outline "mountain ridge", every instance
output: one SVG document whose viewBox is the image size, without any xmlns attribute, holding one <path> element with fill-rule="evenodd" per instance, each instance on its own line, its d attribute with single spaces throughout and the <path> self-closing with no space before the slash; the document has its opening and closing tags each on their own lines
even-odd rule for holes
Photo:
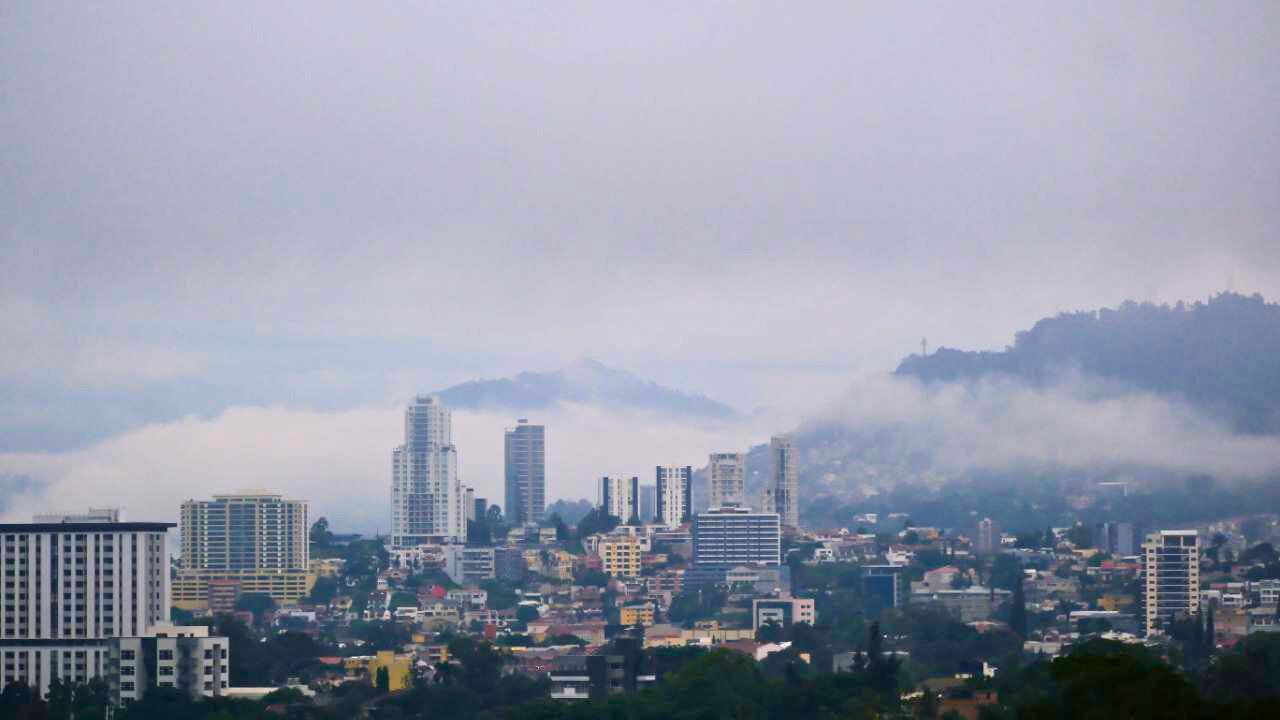
<svg viewBox="0 0 1280 720">
<path fill-rule="evenodd" d="M 1070 373 L 1125 384 L 1133 388 L 1183 400 L 1230 424 L 1239 433 L 1280 434 L 1280 304 L 1269 303 L 1259 294 L 1247 296 L 1225 291 L 1203 302 L 1158 305 L 1128 301 L 1115 308 L 1066 313 L 1038 321 L 1031 329 L 1016 333 L 1014 343 L 1001 351 L 967 351 L 941 347 L 932 355 L 910 355 L 900 363 L 894 375 L 916 378 L 926 383 L 969 381 L 993 375 L 1011 376 L 1041 387 L 1052 385 Z"/>
<path fill-rule="evenodd" d="M 548 408 L 562 402 L 574 402 L 594 404 L 615 409 L 647 410 L 710 419 L 729 419 L 739 415 L 734 409 L 700 394 L 672 389 L 641 378 L 627 371 L 610 367 L 590 358 L 583 358 L 562 368 L 544 372 L 521 372 L 513 377 L 472 380 L 434 392 L 450 407 L 469 409 L 538 410 Z"/>
</svg>

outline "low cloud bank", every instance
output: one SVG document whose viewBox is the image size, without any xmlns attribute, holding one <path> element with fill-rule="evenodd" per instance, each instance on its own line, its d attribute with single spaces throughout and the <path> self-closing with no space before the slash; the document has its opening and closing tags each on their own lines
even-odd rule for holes
<svg viewBox="0 0 1280 720">
<path fill-rule="evenodd" d="M 1005 470 L 1030 467 L 1049 467 L 1102 472 L 1130 466 L 1184 474 L 1203 473 L 1226 479 L 1257 479 L 1280 470 L 1280 437 L 1236 434 L 1181 401 L 1074 376 L 1038 389 L 1010 378 L 991 378 L 975 382 L 927 385 L 910 378 L 884 376 L 865 379 L 803 426 L 806 431 L 838 430 L 841 439 L 823 452 L 829 457 L 841 451 L 852 455 L 926 459 L 929 472 L 940 478 L 976 470 Z"/>
<path fill-rule="evenodd" d="M 403 408 L 375 407 L 332 413 L 239 406 L 205 420 L 191 417 L 176 422 L 150 425 L 107 439 L 80 450 L 61 453 L 0 453 L 0 474 L 29 475 L 43 489 L 10 497 L 4 515 L 7 521 L 28 521 L 33 512 L 82 509 L 91 506 L 124 506 L 132 519 L 176 520 L 181 501 L 245 489 L 267 489 L 310 501 L 312 517 L 328 516 L 339 529 L 385 531 L 388 525 L 391 449 L 403 439 Z M 618 413 L 581 405 L 564 405 L 549 413 L 529 416 L 530 421 L 547 425 L 548 498 L 595 498 L 593 479 L 603 474 L 624 473 L 650 478 L 655 465 L 672 463 L 702 465 L 710 451 L 745 449 L 766 439 L 770 430 L 758 419 L 729 423 L 698 423 L 640 413 Z M 462 481 L 493 502 L 502 503 L 503 429 L 514 424 L 516 415 L 454 411 L 453 434 Z"/>
</svg>

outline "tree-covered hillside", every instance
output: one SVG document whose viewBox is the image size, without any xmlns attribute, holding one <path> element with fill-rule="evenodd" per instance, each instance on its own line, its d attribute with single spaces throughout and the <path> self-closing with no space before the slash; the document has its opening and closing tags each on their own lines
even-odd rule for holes
<svg viewBox="0 0 1280 720">
<path fill-rule="evenodd" d="M 1280 433 L 1280 304 L 1268 303 L 1261 296 L 1223 293 L 1203 303 L 1164 305 L 1128 302 L 1115 309 L 1069 313 L 1042 320 L 1031 329 L 1017 334 L 1013 345 L 1000 352 L 973 352 L 942 348 L 928 356 L 913 355 L 902 362 L 895 373 L 929 382 L 966 380 L 1002 373 L 1041 385 L 1051 384 L 1068 374 L 1077 373 L 1184 399 L 1218 417 L 1229 421 L 1236 430 L 1253 433 Z"/>
</svg>

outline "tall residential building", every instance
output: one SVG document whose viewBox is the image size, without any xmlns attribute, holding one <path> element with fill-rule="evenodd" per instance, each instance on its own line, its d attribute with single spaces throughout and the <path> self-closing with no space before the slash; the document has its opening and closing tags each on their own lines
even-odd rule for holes
<svg viewBox="0 0 1280 720">
<path fill-rule="evenodd" d="M 622 523 L 627 523 L 634 517 L 639 517 L 639 479 L 635 475 L 629 478 L 618 476 L 611 477 L 605 476 L 599 480 L 599 489 L 598 506 L 609 515 L 619 518 Z"/>
<path fill-rule="evenodd" d="M 505 505 L 503 509 L 508 525 L 518 525 L 540 522 L 545 511 L 545 430 L 543 425 L 530 425 L 527 419 L 518 419 L 516 427 L 505 429 Z"/>
<path fill-rule="evenodd" d="M 173 604 L 180 608 L 192 610 L 210 608 L 210 594 L 228 593 L 233 584 L 237 593 L 265 593 L 281 604 L 295 604 L 309 593 L 314 580 L 309 571 L 309 528 L 308 507 L 306 501 L 285 499 L 279 494 L 255 491 L 236 494 L 217 495 L 211 500 L 187 500 L 181 507 L 180 525 L 181 539 L 180 565 L 173 584 Z"/>
<path fill-rule="evenodd" d="M 710 507 L 714 509 L 729 505 L 742 505 L 745 501 L 745 456 L 741 453 L 712 453 L 709 459 L 709 485 Z"/>
<path fill-rule="evenodd" d="M 989 518 L 985 518 L 978 523 L 974 545 L 975 551 L 981 553 L 990 553 L 994 552 L 1000 548 L 1000 532 L 994 521 Z"/>
<path fill-rule="evenodd" d="M 781 561 L 781 533 L 779 516 L 775 513 L 755 512 L 748 508 L 730 506 L 709 509 L 694 515 L 692 532 L 693 560 L 694 565 L 736 565 L 753 564 L 778 565 Z"/>
<path fill-rule="evenodd" d="M 393 547 L 411 547 L 419 544 L 466 541 L 464 497 L 457 471 L 457 452 L 451 440 L 451 418 L 449 410 L 435 396 L 417 396 L 405 411 L 405 443 L 392 451 L 391 538 Z"/>
<path fill-rule="evenodd" d="M 1164 530 L 1150 534 L 1142 546 L 1143 556 L 1145 626 L 1148 635 L 1162 634 L 1173 619 L 1192 615 L 1200 610 L 1199 543 L 1197 530 Z"/>
<path fill-rule="evenodd" d="M 657 515 L 657 501 L 656 486 L 651 484 L 641 484 L 639 487 L 638 514 L 642 523 L 654 523 Z"/>
<path fill-rule="evenodd" d="M 40 516 L 42 522 L 0 525 L 0 566 L 6 585 L 0 597 L 0 656 L 3 660 L 0 689 L 12 682 L 24 682 L 43 697 L 53 680 L 81 683 L 107 675 L 110 639 L 141 634 L 155 624 L 168 621 L 170 610 L 170 584 L 166 541 L 172 523 L 124 522 L 116 511 L 94 511 L 82 516 Z"/>
<path fill-rule="evenodd" d="M 692 486 L 693 468 L 689 466 L 657 466 L 656 471 L 656 518 L 659 523 L 664 524 L 669 528 L 675 528 L 688 521 L 692 510 Z"/>
<path fill-rule="evenodd" d="M 783 524 L 790 527 L 799 527 L 799 504 L 798 477 L 793 446 L 789 436 L 778 435 L 771 437 L 770 446 L 771 466 L 770 485 L 772 508 L 764 508 L 778 513 Z"/>
<path fill-rule="evenodd" d="M 474 488 L 464 487 L 464 501 L 463 505 L 464 513 L 464 519 L 468 522 L 474 522 L 477 518 L 475 514 L 475 492 Z"/>
</svg>

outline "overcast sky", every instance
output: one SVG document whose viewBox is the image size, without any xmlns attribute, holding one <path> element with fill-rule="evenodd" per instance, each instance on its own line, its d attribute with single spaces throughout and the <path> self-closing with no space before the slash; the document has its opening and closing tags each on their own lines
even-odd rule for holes
<svg viewBox="0 0 1280 720">
<path fill-rule="evenodd" d="M 1251 3 L 630 3 L 71 3 L 37 2 L 0 5 L 0 451 L 60 450 L 146 423 L 249 405 L 332 411 L 387 403 L 462 380 L 558 366 L 584 355 L 742 407 L 801 407 L 864 374 L 889 371 L 926 336 L 934 347 L 1001 348 L 1017 330 L 1050 313 L 1142 300 L 1200 299 L 1228 287 L 1280 299 L 1280 3 Z"/>
</svg>

